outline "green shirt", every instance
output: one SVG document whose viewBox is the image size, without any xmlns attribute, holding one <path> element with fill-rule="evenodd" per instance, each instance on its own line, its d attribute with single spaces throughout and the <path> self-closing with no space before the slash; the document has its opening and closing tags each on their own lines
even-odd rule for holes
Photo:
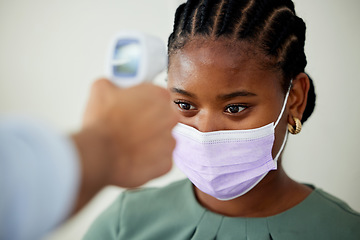
<svg viewBox="0 0 360 240">
<path fill-rule="evenodd" d="M 324 239 L 329 240 L 334 239 L 338 240 L 347 239 L 360 239 L 360 214 L 354 211 L 345 203 L 319 189 L 315 189 L 308 197 L 299 204 L 289 210 L 273 216 L 261 218 L 228 217 L 211 212 L 200 205 L 195 198 L 191 182 L 186 179 L 171 184 L 163 188 L 154 188 L 139 190 L 126 191 L 104 212 L 100 216 L 93 224 L 83 239 L 88 240 L 103 240 L 120 239 L 133 240 L 154 239 L 158 240 L 169 239 L 173 240 L 182 239 L 232 239 L 241 240 L 262 239 L 271 240 Z"/>
</svg>

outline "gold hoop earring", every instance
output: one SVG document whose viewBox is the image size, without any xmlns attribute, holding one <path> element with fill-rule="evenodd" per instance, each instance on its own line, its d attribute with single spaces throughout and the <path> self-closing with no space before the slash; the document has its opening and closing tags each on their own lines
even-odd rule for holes
<svg viewBox="0 0 360 240">
<path fill-rule="evenodd" d="M 302 125 L 300 120 L 298 118 L 294 117 L 293 118 L 294 122 L 295 120 L 295 129 L 292 125 L 288 123 L 288 130 L 291 134 L 295 135 L 299 133 L 300 133 L 301 129 L 302 129 Z"/>
</svg>

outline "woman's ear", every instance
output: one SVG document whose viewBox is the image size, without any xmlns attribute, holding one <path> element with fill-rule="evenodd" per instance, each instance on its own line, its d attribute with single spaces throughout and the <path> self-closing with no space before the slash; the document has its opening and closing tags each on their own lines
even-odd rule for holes
<svg viewBox="0 0 360 240">
<path fill-rule="evenodd" d="M 310 87 L 310 81 L 306 73 L 300 73 L 294 78 L 292 82 L 292 86 L 289 95 L 289 102 L 288 100 L 289 108 L 289 116 L 288 121 L 291 125 L 295 125 L 295 123 L 293 119 L 293 117 L 297 118 L 301 120 L 307 103 L 308 92 Z"/>
</svg>

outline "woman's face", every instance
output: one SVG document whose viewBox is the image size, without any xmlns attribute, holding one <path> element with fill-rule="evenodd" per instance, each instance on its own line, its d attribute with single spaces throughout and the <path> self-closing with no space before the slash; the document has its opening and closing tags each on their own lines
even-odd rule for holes
<svg viewBox="0 0 360 240">
<path fill-rule="evenodd" d="M 265 70 L 258 64 L 256 60 L 242 53 L 241 48 L 234 48 L 220 41 L 214 41 L 205 45 L 189 44 L 171 56 L 168 74 L 168 86 L 174 106 L 181 115 L 180 122 L 193 127 L 202 132 L 221 130 L 237 130 L 257 128 L 276 121 L 281 111 L 285 96 L 281 87 L 280 73 Z M 276 140 L 274 149 L 279 149 L 285 134 L 287 121 L 287 115 L 286 110 L 276 130 Z"/>
<path fill-rule="evenodd" d="M 257 128 L 276 121 L 280 113 L 283 102 L 285 97 L 280 84 L 280 75 L 276 72 L 265 70 L 257 63 L 256 59 L 248 57 L 246 54 L 242 54 L 240 50 L 235 50 L 220 41 L 214 41 L 204 47 L 197 47 L 193 45 L 186 46 L 175 54 L 171 56 L 171 65 L 169 66 L 168 85 L 175 106 L 181 114 L 181 122 L 197 129 L 202 132 L 221 130 Z"/>
</svg>

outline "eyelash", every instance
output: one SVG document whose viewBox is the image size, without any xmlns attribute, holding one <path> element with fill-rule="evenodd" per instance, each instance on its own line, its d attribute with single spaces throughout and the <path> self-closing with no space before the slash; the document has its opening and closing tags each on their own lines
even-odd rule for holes
<svg viewBox="0 0 360 240">
<path fill-rule="evenodd" d="M 238 114 L 247 109 L 248 107 L 248 106 L 240 104 L 231 104 L 227 106 L 226 106 L 224 110 L 225 113 L 233 115 L 234 114 Z M 235 107 L 241 109 L 241 110 L 235 113 L 229 112 L 228 109 L 232 107 Z"/>
<path fill-rule="evenodd" d="M 248 107 L 248 106 L 240 104 L 230 104 L 225 107 L 224 112 L 231 115 L 238 114 L 247 109 Z M 177 104 L 179 108 L 183 111 L 189 111 L 196 110 L 196 107 L 189 103 L 184 101 L 181 101 L 177 100 L 179 101 L 174 101 L 175 104 Z M 240 111 L 233 113 L 227 110 L 232 107 L 233 107 L 241 109 Z M 190 108 L 191 109 L 187 109 L 180 105 L 188 105 Z"/>
<path fill-rule="evenodd" d="M 191 104 L 187 102 L 183 101 L 174 101 L 175 105 L 176 103 L 180 109 L 184 111 L 189 111 L 194 110 L 197 108 L 195 107 Z M 190 106 L 190 108 L 191 109 L 185 109 L 181 107 L 181 103 L 182 104 L 186 105 L 185 104 Z M 192 110 L 191 108 L 192 106 L 193 108 Z"/>
</svg>

